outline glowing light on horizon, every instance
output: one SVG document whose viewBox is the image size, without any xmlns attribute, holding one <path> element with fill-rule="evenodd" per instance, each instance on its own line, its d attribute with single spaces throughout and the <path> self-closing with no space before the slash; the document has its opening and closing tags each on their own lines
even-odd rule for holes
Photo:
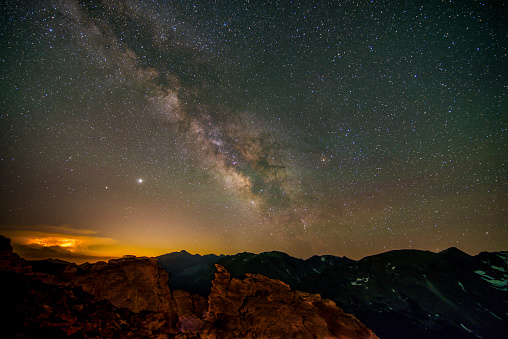
<svg viewBox="0 0 508 339">
<path fill-rule="evenodd" d="M 33 238 L 27 241 L 27 245 L 39 245 L 45 247 L 58 246 L 67 249 L 71 251 L 75 250 L 84 242 L 78 239 L 66 238 L 49 237 L 47 238 Z"/>
</svg>

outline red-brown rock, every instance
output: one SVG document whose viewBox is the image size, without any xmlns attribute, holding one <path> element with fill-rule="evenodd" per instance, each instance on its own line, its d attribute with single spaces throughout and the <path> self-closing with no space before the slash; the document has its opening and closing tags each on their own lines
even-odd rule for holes
<svg viewBox="0 0 508 339">
<path fill-rule="evenodd" d="M 168 275 L 157 263 L 156 258 L 138 257 L 126 257 L 124 258 L 110 260 L 108 263 L 102 262 L 95 264 L 88 265 L 77 271 L 74 280 L 70 282 L 70 286 L 81 286 L 87 292 L 95 296 L 100 300 L 107 299 L 111 301 L 115 306 L 127 308 L 134 312 L 139 312 L 142 310 L 168 312 L 170 308 L 171 293 L 168 284 Z"/>
<path fill-rule="evenodd" d="M 319 295 L 300 293 L 292 290 L 285 283 L 256 274 L 249 274 L 243 279 L 231 279 L 230 275 L 221 265 L 216 265 L 218 271 L 213 282 L 212 292 L 209 297 L 209 311 L 205 317 L 206 323 L 201 332 L 202 338 L 325 338 L 377 338 L 372 332 L 353 316 L 346 314 L 330 301 L 321 299 Z"/>
<path fill-rule="evenodd" d="M 0 270 L 27 274 L 31 273 L 31 265 L 27 264 L 25 260 L 19 257 L 19 255 L 13 252 L 13 249 L 10 243 L 10 239 L 0 235 Z"/>
</svg>

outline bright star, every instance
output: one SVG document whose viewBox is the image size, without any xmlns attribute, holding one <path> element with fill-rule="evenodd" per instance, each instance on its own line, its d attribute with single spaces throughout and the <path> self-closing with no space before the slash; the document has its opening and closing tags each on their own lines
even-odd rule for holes
<svg viewBox="0 0 508 339">
<path fill-rule="evenodd" d="M 139 182 L 137 183 L 143 183 L 144 180 L 141 178 L 140 177 L 137 181 Z"/>
</svg>

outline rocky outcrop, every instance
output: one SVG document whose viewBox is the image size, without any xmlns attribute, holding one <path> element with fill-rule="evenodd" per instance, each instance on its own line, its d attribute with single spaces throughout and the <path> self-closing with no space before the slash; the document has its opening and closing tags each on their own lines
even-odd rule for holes
<svg viewBox="0 0 508 339">
<path fill-rule="evenodd" d="M 63 280 L 63 276 L 52 276 L 46 273 L 34 272 L 28 263 L 12 252 L 9 239 L 0 236 L 0 318 L 1 338 L 149 338 L 166 338 L 178 336 L 178 332 L 167 320 L 167 315 L 161 312 L 144 311 L 136 313 L 124 307 L 118 307 L 114 305 L 107 299 L 99 300 L 93 295 L 84 291 L 82 287 L 74 287 L 51 283 L 50 280 Z M 75 265 L 63 265 L 59 264 L 57 272 L 68 274 Z"/>
<path fill-rule="evenodd" d="M 256 274 L 249 274 L 242 279 L 234 278 L 220 265 L 216 265 L 217 271 L 208 299 L 179 290 L 171 291 L 168 286 L 168 274 L 157 265 L 157 259 L 129 257 L 93 264 L 77 265 L 51 261 L 35 262 L 31 266 L 12 252 L 9 241 L 0 236 L 0 325 L 6 337 L 99 338 L 210 338 L 377 338 L 372 332 L 351 315 L 346 314 L 331 301 L 323 299 L 318 295 L 291 290 L 285 283 Z"/>
<path fill-rule="evenodd" d="M 74 287 L 81 286 L 83 290 L 95 296 L 98 300 L 102 300 L 106 299 L 110 301 L 116 306 L 121 307 L 125 307 L 134 312 L 139 312 L 143 310 L 167 312 L 170 308 L 171 295 L 168 284 L 168 275 L 157 263 L 156 258 L 138 257 L 129 256 L 124 258 L 111 260 L 107 263 L 101 262 L 94 264 L 81 265 L 76 268 L 74 276 L 67 274 L 67 285 Z"/>
<path fill-rule="evenodd" d="M 321 299 L 320 295 L 312 295 L 291 290 L 285 283 L 256 274 L 249 274 L 243 279 L 231 278 L 229 273 L 221 265 L 216 265 L 218 271 L 215 276 L 209 300 L 208 312 L 204 318 L 206 322 L 202 332 L 204 338 L 345 338 L 377 338 L 372 332 L 352 316 L 346 314 L 330 301 Z"/>
<path fill-rule="evenodd" d="M 202 318 L 208 308 L 208 302 L 206 298 L 188 293 L 180 290 L 172 291 L 172 322 L 177 327 L 179 331 L 191 337 L 200 333 L 204 325 Z"/>
<path fill-rule="evenodd" d="M 31 272 L 31 266 L 23 259 L 19 257 L 19 255 L 13 252 L 13 249 L 10 243 L 10 239 L 0 235 L 0 271 L 30 274 Z"/>
</svg>

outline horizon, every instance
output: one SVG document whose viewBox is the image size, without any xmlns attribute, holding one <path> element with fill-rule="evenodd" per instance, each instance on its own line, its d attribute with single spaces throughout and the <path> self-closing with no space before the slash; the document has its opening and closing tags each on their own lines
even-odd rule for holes
<svg viewBox="0 0 508 339">
<path fill-rule="evenodd" d="M 241 1 L 218 4 L 210 1 L 121 1 L 117 3 L 43 0 L 5 4 L 2 11 L 0 117 L 1 140 L 0 159 L 0 234 L 7 234 L 33 256 L 54 252 L 61 256 L 115 257 L 128 253 L 151 256 L 180 247 L 194 253 L 225 253 L 279 251 L 301 258 L 325 252 L 356 259 L 394 249 L 438 250 L 454 246 L 468 253 L 502 250 L 508 238 L 505 134 L 508 123 L 506 29 L 505 6 L 497 3 L 460 3 L 436 1 L 413 3 L 319 1 L 297 2 Z"/>
<path fill-rule="evenodd" d="M 111 260 L 119 259 L 131 256 L 138 257 L 148 257 L 157 258 L 167 255 L 181 253 L 183 252 L 191 256 L 207 256 L 211 255 L 219 257 L 222 256 L 233 256 L 244 253 L 248 254 L 259 255 L 273 252 L 286 254 L 291 257 L 303 260 L 307 260 L 315 256 L 320 257 L 331 256 L 358 261 L 368 257 L 375 256 L 390 252 L 403 251 L 414 251 L 429 252 L 437 254 L 452 249 L 456 249 L 470 256 L 475 256 L 483 252 L 495 253 L 502 252 L 508 252 L 508 249 L 496 251 L 483 251 L 476 253 L 468 253 L 455 246 L 433 251 L 426 249 L 407 248 L 393 249 L 366 255 L 362 257 L 354 258 L 338 254 L 317 254 L 307 257 L 298 257 L 282 251 L 275 250 L 271 250 L 260 252 L 253 252 L 245 251 L 227 254 L 223 253 L 193 253 L 183 249 L 163 253 L 154 255 L 136 255 L 127 253 L 119 256 L 105 257 L 98 257 L 88 256 L 77 253 L 62 252 L 61 249 L 56 249 L 52 247 L 44 249 L 52 251 L 53 255 L 46 257 L 44 253 L 50 255 L 46 252 L 38 250 L 19 244 L 13 243 L 11 238 L 11 243 L 14 252 L 24 259 L 29 261 L 50 260 L 59 260 L 80 265 L 86 263 L 91 264 L 99 262 L 107 262 Z"/>
</svg>

